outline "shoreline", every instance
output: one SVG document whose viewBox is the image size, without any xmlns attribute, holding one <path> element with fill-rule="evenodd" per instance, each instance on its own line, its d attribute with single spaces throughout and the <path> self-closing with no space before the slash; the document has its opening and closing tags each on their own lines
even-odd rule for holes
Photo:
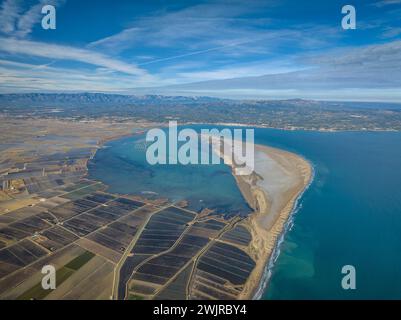
<svg viewBox="0 0 401 320">
<path fill-rule="evenodd" d="M 252 299 L 259 298 L 267 286 L 267 282 L 270 277 L 271 268 L 277 258 L 279 251 L 279 247 L 291 221 L 291 217 L 297 210 L 299 201 L 304 193 L 309 187 L 313 179 L 313 168 L 309 162 L 302 157 L 293 153 L 287 151 L 260 145 L 255 145 L 255 155 L 258 154 L 259 158 L 265 156 L 274 160 L 270 169 L 284 171 L 283 179 L 292 175 L 293 179 L 279 190 L 275 190 L 262 181 L 269 176 L 269 172 L 257 172 L 266 168 L 255 166 L 255 171 L 256 175 L 246 176 L 240 176 L 233 174 L 240 190 L 248 204 L 254 209 L 247 222 L 252 234 L 252 239 L 250 253 L 256 261 L 256 266 L 246 283 L 239 299 Z M 277 181 L 277 175 L 271 179 Z M 279 169 L 281 166 L 283 170 Z"/>
<path fill-rule="evenodd" d="M 288 127 L 270 126 L 261 124 L 243 123 L 239 123 L 211 122 L 207 123 L 203 122 L 199 123 L 189 121 L 191 122 L 185 122 L 181 124 L 181 126 L 190 125 L 206 125 L 215 126 L 242 127 L 277 130 L 286 131 L 302 131 L 309 132 L 332 133 L 357 132 L 369 132 L 373 133 L 380 132 L 400 132 L 401 130 L 393 129 L 370 129 L 366 128 L 354 129 L 349 129 L 327 128 L 316 128 L 294 127 Z"/>
<path fill-rule="evenodd" d="M 314 174 L 313 167 L 306 159 L 301 156 L 291 152 L 263 145 L 255 144 L 255 159 L 257 153 L 266 155 L 268 157 L 273 157 L 275 162 L 280 166 L 292 166 L 298 171 L 297 177 L 303 181 L 291 187 L 282 208 L 273 217 L 266 226 L 259 220 L 268 217 L 270 219 L 272 215 L 272 211 L 270 207 L 274 199 L 263 186 L 258 185 L 258 181 L 264 181 L 263 178 L 266 172 L 261 172 L 257 165 L 255 165 L 255 172 L 250 176 L 236 175 L 232 164 L 228 164 L 232 167 L 232 172 L 241 193 L 248 204 L 254 211 L 246 221 L 252 235 L 252 241 L 250 245 L 253 249 L 249 253 L 254 259 L 257 264 L 248 279 L 241 294 L 238 299 L 259 299 L 267 286 L 268 281 L 270 277 L 271 269 L 279 254 L 279 247 L 291 221 L 291 216 L 297 211 L 299 201 L 304 193 L 312 183 Z M 93 158 L 98 150 L 108 142 L 114 140 L 127 136 L 134 136 L 139 133 L 130 132 L 132 133 L 119 134 L 99 140 L 97 146 L 91 158 Z M 88 170 L 85 176 L 88 176 Z"/>
<path fill-rule="evenodd" d="M 280 248 L 285 239 L 286 233 L 292 229 L 294 225 L 294 215 L 298 212 L 301 207 L 299 206 L 303 195 L 310 187 L 314 180 L 315 174 L 314 168 L 311 163 L 311 176 L 308 184 L 302 192 L 300 193 L 295 201 L 292 211 L 291 211 L 282 231 L 272 252 L 264 271 L 262 276 L 260 285 L 255 292 L 252 298 L 254 300 L 259 300 L 262 298 L 263 294 L 267 287 L 271 277 L 274 266 L 281 252 Z"/>
</svg>

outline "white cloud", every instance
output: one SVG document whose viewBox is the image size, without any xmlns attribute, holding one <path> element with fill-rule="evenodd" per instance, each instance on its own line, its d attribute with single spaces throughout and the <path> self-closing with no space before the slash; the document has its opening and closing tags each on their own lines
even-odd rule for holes
<svg viewBox="0 0 401 320">
<path fill-rule="evenodd" d="M 135 42 L 140 34 L 141 29 L 136 27 L 132 28 L 128 28 L 114 35 L 98 40 L 93 42 L 88 45 L 89 48 L 98 47 L 106 47 L 106 48 L 120 51 L 129 47 L 132 46 L 132 43 Z"/>
<path fill-rule="evenodd" d="M 389 28 L 389 27 L 385 29 L 382 35 L 383 38 L 393 38 L 398 36 L 401 35 L 401 27 L 395 27 Z"/>
<path fill-rule="evenodd" d="M 257 12 L 264 7 L 272 6 L 276 1 L 263 2 L 257 1 L 250 1 L 245 4 L 234 0 L 228 4 L 221 1 L 206 3 L 195 5 L 173 12 L 158 12 L 152 15 L 135 19 L 128 28 L 118 33 L 90 43 L 88 47 L 95 47 L 117 51 L 121 51 L 136 45 L 163 48 L 171 47 L 180 49 L 187 54 L 191 51 L 200 51 L 216 47 L 226 47 L 233 43 L 243 43 L 258 40 L 263 40 L 266 33 L 263 28 L 258 30 L 257 27 L 264 26 L 272 22 L 268 19 L 242 18 L 243 15 Z M 260 49 L 254 42 L 254 46 L 244 46 L 241 52 Z"/>
<path fill-rule="evenodd" d="M 349 94 L 358 90 L 361 97 L 365 92 L 370 98 L 380 90 L 385 94 L 390 95 L 401 86 L 401 64 L 401 42 L 395 41 L 381 45 L 331 50 L 342 43 L 339 39 L 346 36 L 339 26 L 309 24 L 292 25 L 286 21 L 285 28 L 280 28 L 275 20 L 249 18 L 273 2 L 228 3 L 219 2 L 199 4 L 174 12 L 158 12 L 153 15 L 137 19 L 120 32 L 95 41 L 82 48 L 24 40 L 30 33 L 40 18 L 38 8 L 44 0 L 24 11 L 18 0 L 4 0 L 0 14 L 0 33 L 9 30 L 11 38 L 0 38 L 0 51 L 18 61 L 36 61 L 25 57 L 48 58 L 50 63 L 37 65 L 12 61 L 0 60 L 0 87 L 9 90 L 65 90 L 118 91 L 141 87 L 152 87 L 147 91 L 152 93 L 193 92 L 216 95 L 220 93 L 227 95 L 281 95 L 295 97 L 307 92 L 309 97 L 322 95 Z M 383 29 L 383 23 L 370 27 L 384 30 L 383 37 L 391 38 L 399 35 L 399 28 Z M 85 66 L 57 68 L 60 60 L 86 63 L 90 68 Z M 401 0 L 376 1 L 377 6 L 396 4 Z M 115 54 L 128 49 L 134 49 L 121 55 L 116 59 Z M 135 64 L 127 62 L 134 59 L 143 62 Z M 4 16 L 5 8 L 11 15 Z M 145 69 L 153 70 L 151 76 Z"/>
<path fill-rule="evenodd" d="M 129 27 L 122 31 L 90 43 L 87 48 L 102 50 L 106 52 L 119 53 L 128 49 L 135 50 L 136 46 L 151 52 L 154 58 L 137 65 L 145 67 L 152 65 L 153 69 L 177 65 L 195 60 L 208 62 L 207 71 L 202 74 L 212 76 L 218 74 L 212 69 L 220 69 L 225 65 L 231 65 L 233 60 L 239 61 L 243 58 L 247 60 L 273 59 L 283 51 L 288 53 L 288 48 L 297 48 L 301 51 L 325 47 L 344 35 L 340 28 L 327 26 L 306 25 L 283 28 L 276 28 L 281 21 L 263 18 L 255 18 L 254 14 L 265 11 L 270 7 L 275 5 L 280 1 L 250 1 L 246 3 L 237 1 L 227 3 L 218 1 L 211 3 L 203 3 L 172 12 L 161 12 L 136 19 Z"/>
<path fill-rule="evenodd" d="M 126 63 L 99 53 L 84 49 L 80 49 L 68 46 L 65 46 L 32 41 L 0 38 L 0 51 L 12 54 L 24 55 L 40 57 L 57 60 L 65 60 L 82 62 L 88 64 L 107 68 L 111 70 L 118 71 L 127 74 L 142 76 L 148 76 L 146 71 L 137 67 L 136 65 Z"/>
<path fill-rule="evenodd" d="M 335 49 L 319 55 L 306 55 L 292 65 L 298 66 L 302 64 L 306 67 L 302 70 L 291 70 L 291 64 L 276 65 L 267 63 L 253 66 L 252 68 L 243 66 L 204 72 L 190 72 L 181 74 L 188 82 L 192 77 L 193 83 L 183 83 L 160 88 L 152 88 L 153 92 L 167 94 L 174 92 L 199 94 L 201 92 L 205 95 L 211 94 L 215 95 L 219 92 L 226 95 L 230 93 L 238 95 L 248 93 L 277 92 L 291 92 L 303 97 L 311 97 L 316 93 L 314 97 L 323 100 L 325 91 L 331 97 L 337 95 L 339 99 L 354 93 L 360 100 L 365 95 L 367 100 L 375 100 L 385 99 L 390 100 L 399 99 L 399 95 L 394 92 L 401 92 L 401 40 L 384 44 L 351 48 Z M 268 74 L 269 70 L 274 71 L 276 67 L 276 71 Z M 215 80 L 204 81 L 209 78 Z M 262 75 L 258 76 L 258 70 Z"/>
<path fill-rule="evenodd" d="M 373 6 L 380 7 L 382 7 L 390 5 L 401 4 L 401 0 L 383 0 L 381 1 L 380 1 L 373 3 Z"/>
<path fill-rule="evenodd" d="M 79 70 L 55 67 L 51 64 L 43 65 L 39 65 L 17 62 L 9 60 L 0 60 L 0 92 L 58 91 L 92 91 L 119 92 L 134 87 L 151 85 L 146 77 L 132 77 L 131 75 L 117 74 L 108 70 L 110 69 L 99 68 L 95 70 Z"/>
<path fill-rule="evenodd" d="M 41 12 L 43 5 L 52 5 L 56 7 L 56 9 L 62 5 L 66 1 L 62 0 L 40 0 L 38 4 L 34 5 L 29 9 L 25 13 L 19 17 L 17 24 L 17 30 L 15 33 L 16 37 L 23 38 L 32 32 L 34 25 L 40 23 L 43 16 Z"/>
<path fill-rule="evenodd" d="M 23 1 L 17 0 L 5 0 L 1 6 L 0 17 L 0 31 L 8 36 L 19 38 L 24 38 L 31 33 L 35 24 L 40 24 L 42 16 L 41 10 L 44 5 L 52 5 L 58 8 L 65 3 L 66 0 L 40 0 L 25 11 L 23 7 Z"/>
<path fill-rule="evenodd" d="M 12 0 L 3 0 L 5 1 L 1 4 L 0 15 L 0 31 L 7 34 L 12 33 L 16 28 L 16 22 L 21 12 L 20 1 Z"/>
<path fill-rule="evenodd" d="M 176 75 L 176 79 L 182 83 L 201 81 L 206 81 L 211 79 L 215 80 L 219 80 L 242 77 L 262 76 L 267 75 L 280 74 L 298 71 L 305 68 L 300 64 L 296 65 L 288 61 L 260 61 L 255 63 L 239 64 L 230 65 L 224 67 L 206 71 L 196 71 L 178 72 Z"/>
</svg>

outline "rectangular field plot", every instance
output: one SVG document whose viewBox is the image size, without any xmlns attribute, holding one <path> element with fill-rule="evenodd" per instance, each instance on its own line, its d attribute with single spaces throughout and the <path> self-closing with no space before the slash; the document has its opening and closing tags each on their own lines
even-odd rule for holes
<svg viewBox="0 0 401 320">
<path fill-rule="evenodd" d="M 152 205 L 144 205 L 138 209 L 132 214 L 122 219 L 121 221 L 131 225 L 138 225 L 136 224 L 132 224 L 128 222 L 128 217 L 134 218 L 136 218 L 132 220 L 139 219 L 141 219 L 141 221 L 147 217 L 152 213 L 160 209 Z"/>
<path fill-rule="evenodd" d="M 156 292 L 157 288 L 158 287 L 153 286 L 150 284 L 137 281 L 132 281 L 130 284 L 130 289 L 129 287 L 130 295 L 141 295 L 150 296 L 154 294 Z"/>
<path fill-rule="evenodd" d="M 189 213 L 189 212 L 172 207 L 170 207 L 157 213 L 152 216 L 135 245 L 132 251 L 133 253 L 142 254 L 154 254 L 162 252 L 171 247 L 177 240 L 187 227 L 187 224 L 195 218 L 195 214 Z"/>
<path fill-rule="evenodd" d="M 198 282 L 194 283 L 194 285 L 192 289 L 194 293 L 194 297 L 192 298 L 198 297 L 199 299 L 226 300 L 233 300 L 237 297 L 236 296 L 229 294 L 223 289 L 225 289 L 224 287 L 219 289 L 206 285 L 198 281 Z"/>
<path fill-rule="evenodd" d="M 179 269 L 183 267 L 188 261 L 189 260 L 185 257 L 181 257 L 177 256 L 168 253 L 154 258 L 145 263 L 143 266 L 138 269 L 139 272 L 146 273 L 148 273 L 143 271 L 153 268 L 152 267 L 156 268 L 159 267 L 165 267 L 175 269 Z M 157 276 L 157 272 L 155 272 L 156 274 Z"/>
<path fill-rule="evenodd" d="M 111 200 L 115 199 L 115 197 L 111 195 L 105 193 L 95 192 L 95 193 L 85 196 L 84 199 L 89 200 L 93 202 L 95 202 L 99 204 L 103 204 Z"/>
<path fill-rule="evenodd" d="M 152 256 L 148 255 L 134 255 L 132 256 L 128 256 L 121 268 L 120 270 L 119 277 L 118 294 L 117 299 L 121 300 L 125 299 L 126 295 L 126 290 L 127 284 L 135 268 L 141 263 L 145 260 Z"/>
<path fill-rule="evenodd" d="M 230 284 L 224 279 L 212 274 L 197 269 L 192 278 L 193 278 L 191 288 L 190 287 L 189 299 L 194 300 L 232 300 L 237 299 L 238 295 L 241 293 L 242 287 L 235 287 Z"/>
<path fill-rule="evenodd" d="M 145 204 L 141 202 L 138 201 L 125 198 L 117 198 L 114 202 L 119 204 L 120 207 L 124 207 L 128 210 L 131 211 L 144 206 Z"/>
<path fill-rule="evenodd" d="M 92 201 L 84 199 L 79 199 L 77 200 L 73 200 L 74 204 L 84 207 L 86 207 L 90 209 L 94 208 L 99 205 L 99 203 Z"/>
<path fill-rule="evenodd" d="M 62 191 L 50 190 L 52 191 L 43 191 L 38 193 L 38 197 L 39 196 L 43 198 L 51 198 L 56 196 L 60 196 L 58 195 L 62 194 Z"/>
<path fill-rule="evenodd" d="M 172 207 L 168 208 L 161 211 L 157 214 L 160 217 L 164 217 L 168 218 L 187 223 L 195 218 L 195 214 L 192 213 L 178 208 Z"/>
<path fill-rule="evenodd" d="M 7 248 L 0 250 L 0 278 L 1 278 L 18 269 L 32 263 L 47 254 L 45 250 L 28 240 L 24 240 Z"/>
<path fill-rule="evenodd" d="M 101 227 L 109 223 L 110 221 L 107 219 L 100 216 L 94 215 L 91 214 L 91 211 L 81 214 L 79 217 L 76 218 L 81 218 L 79 219 L 85 220 L 98 227 Z M 72 220 L 75 219 L 74 217 Z"/>
<path fill-rule="evenodd" d="M 73 275 L 76 272 L 90 261 L 95 255 L 87 250 L 82 253 L 68 262 L 68 263 L 61 267 L 57 269 L 56 273 L 57 275 L 56 281 L 57 283 L 57 288 Z M 43 289 L 41 283 L 38 283 L 32 287 L 21 294 L 17 299 L 21 300 L 36 299 L 38 300 L 46 298 L 52 291 Z"/>
<path fill-rule="evenodd" d="M 201 298 L 232 299 L 233 291 L 223 289 L 227 286 L 243 286 L 251 273 L 255 266 L 255 262 L 251 259 L 247 253 L 234 246 L 222 243 L 215 243 L 209 249 L 199 260 L 197 267 L 197 275 L 201 274 L 202 278 L 206 280 L 196 282 L 193 288 L 193 293 L 195 297 Z M 208 281 L 219 285 L 217 287 L 213 287 Z"/>
<path fill-rule="evenodd" d="M 197 226 L 200 227 L 208 229 L 216 230 L 220 230 L 224 228 L 226 224 L 222 222 L 212 219 L 211 219 L 204 221 L 200 222 L 199 221 Z"/>
<path fill-rule="evenodd" d="M 93 232 L 99 228 L 97 224 L 92 222 L 91 220 L 79 217 L 77 217 L 69 220 L 63 224 L 64 227 L 73 233 L 81 237 Z"/>
<path fill-rule="evenodd" d="M 43 212 L 39 214 L 38 213 L 37 217 L 49 223 L 49 224 L 53 224 L 53 225 L 57 223 L 57 219 L 54 216 L 47 212 Z"/>
<path fill-rule="evenodd" d="M 152 283 L 161 285 L 166 283 L 167 282 L 169 278 L 162 275 L 157 275 L 159 276 L 149 274 L 145 274 L 137 272 L 135 274 L 135 278 L 132 278 L 139 281 L 140 281 Z"/>
<path fill-rule="evenodd" d="M 64 192 L 69 192 L 80 189 L 87 187 L 91 185 L 97 185 L 100 183 L 96 183 L 92 181 L 87 180 L 83 180 L 79 182 L 69 186 L 63 187 Z"/>
<path fill-rule="evenodd" d="M 128 234 L 132 236 L 137 232 L 137 228 L 136 226 L 132 226 L 128 224 L 118 221 L 116 221 L 108 226 L 108 227 L 118 231 L 122 233 Z"/>
<path fill-rule="evenodd" d="M 225 280 L 212 275 L 202 271 L 198 270 L 194 278 L 194 287 L 196 287 L 196 283 L 206 286 L 217 291 L 219 291 L 226 294 L 228 298 L 233 299 L 242 291 L 237 287 L 227 286 Z"/>
<path fill-rule="evenodd" d="M 61 205 L 51 209 L 50 212 L 60 220 L 64 220 L 70 218 L 74 216 L 82 213 L 91 209 L 95 208 L 98 204 L 94 203 L 88 204 L 84 204 L 78 200 L 76 200 Z"/>
<path fill-rule="evenodd" d="M 188 233 L 192 235 L 200 236 L 208 238 L 215 237 L 217 236 L 226 225 L 226 224 L 219 221 L 217 221 L 213 219 L 208 220 L 194 223 Z"/>
<path fill-rule="evenodd" d="M 115 251 L 111 249 L 93 241 L 87 238 L 81 238 L 75 243 L 77 244 L 81 247 L 87 250 L 89 250 L 99 256 L 103 257 L 108 260 L 113 262 L 114 263 L 118 263 L 123 253 Z"/>
<path fill-rule="evenodd" d="M 144 204 L 140 202 L 124 198 L 118 198 L 114 200 L 113 200 L 102 206 L 100 208 L 109 213 L 114 215 L 121 216 L 144 206 Z"/>
<path fill-rule="evenodd" d="M 137 228 L 121 222 L 116 221 L 92 234 L 87 238 L 93 241 L 118 252 L 123 252 L 132 240 L 135 235 L 137 231 Z"/>
<path fill-rule="evenodd" d="M 0 216 L 0 223 L 4 223 L 9 224 L 7 223 L 17 222 L 23 219 L 25 219 L 38 214 L 46 210 L 41 208 L 37 205 L 36 205 L 32 207 L 24 207 L 10 212 L 6 214 Z"/>
<path fill-rule="evenodd" d="M 43 256 L 38 260 L 26 267 L 12 270 L 15 271 L 6 277 L 0 279 L 0 299 L 9 300 L 17 299 L 20 295 L 34 286 L 35 284 L 40 283 L 43 277 L 41 270 L 43 266 L 48 264 L 53 265 L 57 269 L 61 267 L 66 263 L 84 251 L 80 248 L 73 245 L 62 249 L 55 253 Z M 4 265 L 0 262 L 0 266 Z"/>
<path fill-rule="evenodd" d="M 111 237 L 107 236 L 100 232 L 98 232 L 91 235 L 87 237 L 94 242 L 118 252 L 123 252 L 125 251 L 126 245 L 117 241 Z"/>
<path fill-rule="evenodd" d="M 244 246 L 248 246 L 250 242 L 252 239 L 252 237 L 250 233 L 244 226 L 238 225 L 231 230 L 225 233 L 221 239 L 232 243 Z"/>
<path fill-rule="evenodd" d="M 111 225 L 107 227 L 98 231 L 96 234 L 101 234 L 114 240 L 117 241 L 125 246 L 126 246 L 131 242 L 133 237 L 135 236 L 137 229 L 132 227 L 130 229 L 126 229 L 126 231 L 119 229 L 114 228 L 113 225 Z M 118 226 L 121 227 L 122 223 Z"/>
<path fill-rule="evenodd" d="M 150 280 L 148 281 L 157 284 L 165 284 L 168 279 L 160 279 L 160 274 L 164 277 L 170 278 L 176 275 L 209 241 L 208 239 L 201 237 L 189 235 L 184 235 L 180 241 L 173 249 L 166 253 L 149 260 L 139 268 L 133 276 L 133 280 L 141 280 L 142 275 L 149 275 L 155 282 Z"/>
<path fill-rule="evenodd" d="M 79 269 L 74 272 L 65 282 L 47 296 L 45 300 L 109 300 L 110 298 L 113 284 L 113 273 L 114 265 L 100 257 L 94 257 Z"/>
<path fill-rule="evenodd" d="M 0 215 L 0 224 L 5 224 L 5 225 L 16 221 L 19 219 L 17 218 L 12 216 L 9 214 L 11 213 L 7 214 Z"/>
<path fill-rule="evenodd" d="M 157 276 L 162 276 L 166 278 L 170 278 L 171 277 L 177 273 L 178 269 L 177 267 L 171 266 L 153 264 L 149 262 L 148 262 L 144 264 L 138 269 L 138 273 Z M 135 278 L 135 273 L 133 278 L 134 280 Z"/>
<path fill-rule="evenodd" d="M 174 248 L 171 252 L 171 254 L 182 257 L 186 257 L 188 260 L 196 255 L 209 241 L 208 239 L 202 238 L 202 243 L 199 243 L 199 242 L 195 245 L 185 241 L 186 236 L 187 237 L 192 237 L 187 235 L 186 235 Z"/>
<path fill-rule="evenodd" d="M 47 248 L 45 244 L 46 240 L 50 240 L 52 242 L 57 244 L 57 248 L 60 248 L 65 246 L 73 242 L 78 239 L 78 237 L 65 229 L 58 226 L 56 226 L 43 232 L 42 233 L 40 239 L 45 243 L 41 244 Z M 39 243 L 39 239 L 37 242 Z"/>
<path fill-rule="evenodd" d="M 39 217 L 41 216 L 32 216 L 32 217 L 20 220 L 20 221 L 10 224 L 9 226 L 15 229 L 31 234 L 33 234 L 47 228 L 51 227 L 51 224 L 44 220 Z"/>
<path fill-rule="evenodd" d="M 189 282 L 193 267 L 193 263 L 191 263 L 183 270 L 176 277 L 171 283 L 164 288 L 156 295 L 155 299 L 160 300 L 187 300 L 187 287 Z M 133 287 L 132 290 L 135 291 L 135 287 Z M 136 291 L 139 293 L 141 291 Z"/>
<path fill-rule="evenodd" d="M 120 215 L 118 214 L 113 213 L 110 209 L 101 207 L 103 208 L 96 208 L 92 210 L 89 211 L 90 214 L 104 219 L 109 222 L 119 219 Z"/>
<path fill-rule="evenodd" d="M 95 256 L 92 252 L 87 251 L 85 252 L 65 265 L 65 267 L 71 269 L 75 271 L 78 270 L 85 264 Z"/>
<path fill-rule="evenodd" d="M 0 228 L 0 239 L 2 238 L 6 240 L 20 240 L 31 235 L 28 233 L 24 231 L 8 227 L 4 227 L 6 228 Z"/>
<path fill-rule="evenodd" d="M 92 184 L 85 186 L 78 185 L 74 185 L 70 187 L 65 188 L 65 192 L 69 192 L 61 196 L 62 197 L 66 199 L 74 200 L 82 198 L 93 193 L 102 190 L 106 187 L 100 183 L 92 183 Z"/>
</svg>

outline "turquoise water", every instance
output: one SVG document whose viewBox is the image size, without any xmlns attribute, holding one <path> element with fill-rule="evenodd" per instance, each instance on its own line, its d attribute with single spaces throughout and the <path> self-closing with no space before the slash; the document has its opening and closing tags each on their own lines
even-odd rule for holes
<svg viewBox="0 0 401 320">
<path fill-rule="evenodd" d="M 274 266 L 269 285 L 263 295 L 263 299 L 385 299 L 401 299 L 401 133 L 378 133 L 358 132 L 328 133 L 255 129 L 255 142 L 292 151 L 302 155 L 314 164 L 315 180 L 301 199 L 299 211 L 293 216 L 293 228 L 286 233 L 284 243 L 280 246 L 281 252 Z M 190 199 L 192 207 L 198 209 L 211 206 L 227 213 L 240 212 L 245 214 L 249 211 L 227 167 L 223 166 L 163 166 L 153 167 L 146 164 L 144 152 L 133 147 L 137 138 L 125 138 L 109 143 L 107 148 L 100 150 L 90 165 L 90 176 L 109 184 L 112 192 L 129 193 L 139 193 L 144 190 L 152 191 L 175 200 L 186 198 Z M 341 268 L 345 265 L 353 265 L 356 269 L 356 290 L 342 290 L 341 285 Z"/>
<path fill-rule="evenodd" d="M 151 198 L 159 197 L 168 199 L 173 202 L 184 200 L 189 201 L 189 208 L 198 211 L 207 208 L 212 209 L 227 216 L 236 214 L 247 215 L 251 210 L 239 190 L 228 166 L 222 164 L 216 165 L 149 165 L 147 161 L 144 146 L 144 135 L 140 135 L 109 142 L 105 148 L 99 150 L 93 160 L 89 164 L 89 170 L 90 178 L 102 181 L 109 186 L 109 191 L 124 194 L 133 194 Z"/>
<path fill-rule="evenodd" d="M 263 296 L 266 299 L 401 299 L 401 133 L 378 133 L 356 132 L 332 133 L 306 132 L 287 132 L 272 130 L 257 130 L 255 134 L 259 143 L 268 144 L 302 154 L 313 163 L 315 170 L 315 180 L 301 199 L 301 208 L 294 216 L 293 227 L 286 235 L 279 257 L 274 266 L 269 285 Z M 341 286 L 341 267 L 348 264 L 356 267 L 356 290 L 343 290 Z"/>
</svg>

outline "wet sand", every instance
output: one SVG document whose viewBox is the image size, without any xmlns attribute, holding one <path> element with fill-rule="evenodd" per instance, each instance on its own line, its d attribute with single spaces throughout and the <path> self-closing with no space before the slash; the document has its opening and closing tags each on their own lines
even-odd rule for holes
<svg viewBox="0 0 401 320">
<path fill-rule="evenodd" d="M 245 221 L 252 234 L 252 241 L 247 250 L 250 255 L 256 262 L 256 266 L 246 283 L 240 299 L 253 299 L 262 283 L 265 271 L 279 239 L 294 208 L 299 197 L 308 186 L 312 177 L 312 167 L 305 159 L 293 153 L 261 145 L 252 145 L 254 152 L 254 170 L 248 170 L 252 174 L 241 175 L 237 174 L 243 172 L 241 168 L 235 165 L 237 157 L 235 153 L 226 155 L 222 152 L 222 148 L 214 146 L 213 150 L 223 159 L 224 163 L 232 167 L 232 172 L 245 199 L 254 211 Z M 228 144 L 229 151 L 232 146 L 231 142 L 223 141 Z M 211 136 L 212 141 L 221 138 Z"/>
<path fill-rule="evenodd" d="M 255 212 L 251 214 L 247 221 L 253 237 L 249 252 L 256 262 L 256 266 L 248 280 L 242 293 L 240 298 L 245 299 L 253 299 L 260 285 L 266 268 L 279 239 L 292 212 L 298 198 L 309 184 L 312 176 L 312 167 L 305 159 L 295 154 L 281 150 L 265 146 L 255 145 L 255 172 L 247 176 L 235 176 L 236 180 L 243 195 Z"/>
</svg>

